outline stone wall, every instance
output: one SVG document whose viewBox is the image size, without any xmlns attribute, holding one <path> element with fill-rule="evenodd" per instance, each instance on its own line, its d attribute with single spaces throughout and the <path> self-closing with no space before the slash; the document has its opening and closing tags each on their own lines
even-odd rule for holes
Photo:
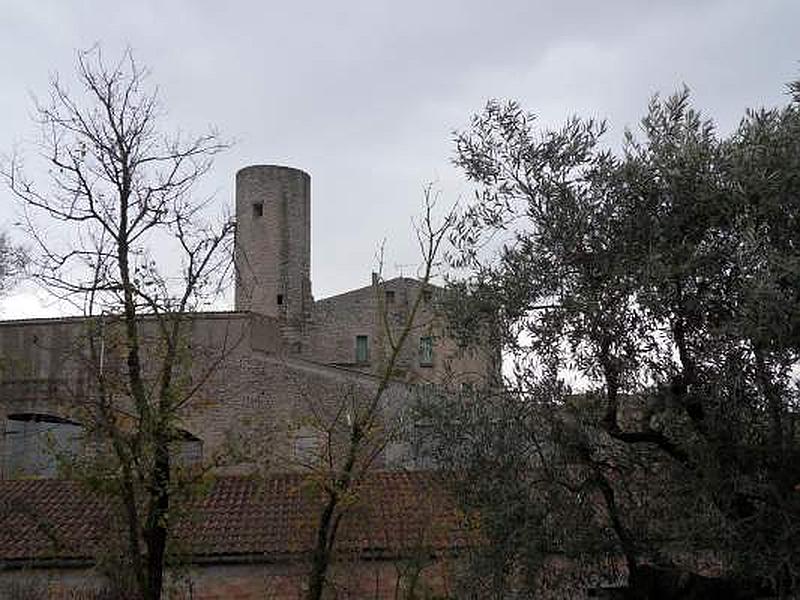
<svg viewBox="0 0 800 600">
<path fill-rule="evenodd" d="M 256 165 L 241 169 L 236 176 L 236 309 L 253 311 L 275 317 L 283 317 L 291 324 L 300 326 L 307 317 L 311 307 L 310 266 L 310 176 L 301 170 L 286 167 Z"/>
<path fill-rule="evenodd" d="M 310 286 L 310 177 L 306 172 L 288 167 L 255 165 L 240 170 L 236 177 L 236 312 L 186 314 L 186 343 L 180 357 L 179 388 L 192 395 L 182 406 L 179 426 L 203 441 L 206 457 L 223 463 L 231 437 L 257 439 L 270 454 L 289 455 L 295 430 L 308 425 L 309 417 L 334 415 L 349 397 L 369 398 L 386 369 L 392 338 L 397 341 L 414 302 L 421 297 L 420 310 L 391 375 L 397 383 L 389 395 L 392 412 L 401 410 L 411 396 L 404 384 L 479 385 L 498 371 L 500 362 L 490 349 L 464 354 L 449 337 L 435 310 L 439 289 L 404 277 L 381 282 L 374 274 L 370 285 L 314 303 Z M 114 390 L 118 409 L 126 410 L 126 357 L 121 321 L 109 317 L 48 319 L 0 322 L 0 435 L 10 414 L 45 414 L 82 423 L 95 398 L 97 373 L 101 371 Z M 154 317 L 142 317 L 140 325 L 146 379 L 155 385 L 163 347 Z M 356 361 L 356 336 L 367 336 L 368 360 Z M 421 339 L 432 342 L 432 361 L 425 365 L 420 359 Z M 0 477 L 8 476 L 0 462 Z"/>
<path fill-rule="evenodd" d="M 187 339 L 185 354 L 181 359 L 181 389 L 190 395 L 180 411 L 178 426 L 202 440 L 205 460 L 221 465 L 231 465 L 233 450 L 247 450 L 244 455 L 255 455 L 271 469 L 292 468 L 293 436 L 304 426 L 315 425 L 323 427 L 338 414 L 343 402 L 366 402 L 374 395 L 378 380 L 370 374 L 305 360 L 285 351 L 277 321 L 254 313 L 197 313 L 186 322 Z M 0 352 L 4 366 L 0 378 L 0 423 L 5 424 L 7 415 L 25 413 L 46 414 L 84 424 L 93 405 L 97 364 L 93 364 L 87 349 L 91 335 L 97 348 L 102 339 L 104 375 L 123 389 L 126 383 L 124 350 L 119 342 L 119 324 L 105 323 L 103 334 L 85 319 L 55 319 L 0 323 Z M 148 379 L 154 383 L 160 350 L 154 322 L 145 320 L 141 329 Z M 388 419 L 409 402 L 410 395 L 402 384 L 393 384 L 384 396 Z M 127 400 L 123 393 L 118 393 L 118 406 L 124 408 Z M 0 477 L 9 476 L 0 460 Z"/>
<path fill-rule="evenodd" d="M 392 346 L 386 332 L 391 332 L 392 340 L 396 343 L 418 296 L 422 297 L 414 323 L 404 344 L 397 362 L 395 376 L 411 383 L 430 383 L 455 386 L 468 383 L 476 386 L 487 382 L 499 366 L 497 359 L 489 349 L 470 351 L 463 351 L 448 335 L 442 319 L 437 317 L 436 305 L 442 290 L 435 286 L 424 287 L 416 279 L 398 278 L 383 282 L 374 279 L 372 285 L 319 301 L 314 304 L 313 321 L 308 330 L 307 355 L 319 362 L 342 365 L 378 375 L 382 374 Z M 356 339 L 357 335 L 367 335 L 369 340 L 369 362 L 360 364 L 356 360 Z M 420 359 L 421 338 L 432 337 L 433 348 L 431 364 L 423 364 Z"/>
<path fill-rule="evenodd" d="M 166 600 L 303 600 L 307 591 L 306 577 L 307 566 L 302 560 L 273 562 L 257 561 L 249 563 L 216 563 L 197 564 L 171 571 L 168 576 Z M 397 600 L 413 597 L 448 597 L 451 590 L 453 560 L 427 561 L 412 591 L 418 595 L 412 596 L 411 582 L 416 571 L 411 562 L 403 559 L 390 559 L 349 561 L 334 565 L 331 570 L 331 594 L 339 600 Z M 25 569 L 0 571 L 0 596 L 5 600 L 93 600 L 108 586 L 105 578 L 92 568 L 71 568 L 63 566 L 53 566 L 46 568 L 37 567 Z"/>
</svg>

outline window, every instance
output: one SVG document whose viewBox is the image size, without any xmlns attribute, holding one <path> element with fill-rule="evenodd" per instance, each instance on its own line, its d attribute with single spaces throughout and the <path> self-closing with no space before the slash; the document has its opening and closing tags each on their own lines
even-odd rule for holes
<svg viewBox="0 0 800 600">
<path fill-rule="evenodd" d="M 433 338 L 430 336 L 422 336 L 419 341 L 419 356 L 420 366 L 433 366 Z"/>
<path fill-rule="evenodd" d="M 303 427 L 295 433 L 294 440 L 294 458 L 302 465 L 311 466 L 319 461 L 320 440 L 318 432 L 308 427 Z"/>
<path fill-rule="evenodd" d="M 356 336 L 356 363 L 366 363 L 369 359 L 368 336 L 364 335 Z"/>
<path fill-rule="evenodd" d="M 424 289 L 422 292 L 422 297 L 424 302 L 428 303 L 431 301 L 432 297 L 432 291 L 428 289 Z"/>
<path fill-rule="evenodd" d="M 173 459 L 176 466 L 186 468 L 201 464 L 203 455 L 203 443 L 201 439 L 188 432 L 182 430 L 178 432 L 178 441 L 173 451 Z"/>
<path fill-rule="evenodd" d="M 413 425 L 412 450 L 412 454 L 415 468 L 420 469 L 433 469 L 437 467 L 435 456 L 435 447 L 434 428 L 430 423 L 418 422 Z"/>
<path fill-rule="evenodd" d="M 392 304 L 394 304 L 395 300 L 395 291 L 393 290 L 386 290 L 385 293 L 385 300 L 387 305 Z"/>
<path fill-rule="evenodd" d="M 283 303 L 283 294 L 277 294 L 277 305 L 282 305 Z"/>
<path fill-rule="evenodd" d="M 262 201 L 257 203 L 252 203 L 253 217 L 255 218 L 259 218 L 263 216 L 263 205 Z"/>
<path fill-rule="evenodd" d="M 78 449 L 78 445 L 83 436 L 83 429 L 80 425 L 61 418 L 49 415 L 24 413 L 8 415 L 4 433 L 4 471 L 9 477 L 28 476 L 54 477 L 57 473 L 59 460 L 66 460 L 74 456 Z"/>
</svg>

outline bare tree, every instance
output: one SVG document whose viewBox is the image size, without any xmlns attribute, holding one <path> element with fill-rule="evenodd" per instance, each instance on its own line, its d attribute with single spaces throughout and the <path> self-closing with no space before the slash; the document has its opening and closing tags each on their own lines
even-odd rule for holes
<svg viewBox="0 0 800 600">
<path fill-rule="evenodd" d="M 397 440 L 400 433 L 397 409 L 390 400 L 397 400 L 390 391 L 397 382 L 397 371 L 402 354 L 413 332 L 419 325 L 419 318 L 427 287 L 436 273 L 441 245 L 453 223 L 454 214 L 450 212 L 437 225 L 434 215 L 436 201 L 430 186 L 425 191 L 424 214 L 416 230 L 422 260 L 418 281 L 410 307 L 401 324 L 390 323 L 381 294 L 377 301 L 386 346 L 376 381 L 370 386 L 352 385 L 345 390 L 333 410 L 312 410 L 312 428 L 322 433 L 322 442 L 318 456 L 304 465 L 309 471 L 309 481 L 322 497 L 315 529 L 306 597 L 310 600 L 319 600 L 329 583 L 329 571 L 336 548 L 337 536 L 342 520 L 357 504 L 359 486 L 376 467 L 376 462 L 390 443 Z"/>
<path fill-rule="evenodd" d="M 86 364 L 90 365 L 91 399 L 86 408 L 87 427 L 109 451 L 100 462 L 102 487 L 121 505 L 125 536 L 123 555 L 137 597 L 156 599 L 162 595 L 169 529 L 175 507 L 173 501 L 181 483 L 171 455 L 178 433 L 176 425 L 180 411 L 189 402 L 197 386 L 187 385 L 185 357 L 188 313 L 212 300 L 219 292 L 230 263 L 233 222 L 228 218 L 215 225 L 208 220 L 210 198 L 197 200 L 195 186 L 211 167 L 214 156 L 228 146 L 214 130 L 192 138 L 180 133 L 168 135 L 160 131 L 162 114 L 156 89 L 148 84 L 148 71 L 137 63 L 128 49 L 117 62 L 107 63 L 99 47 L 77 54 L 78 93 L 73 93 L 59 77 L 52 78 L 48 101 L 35 104 L 41 136 L 38 150 L 46 168 L 39 177 L 26 176 L 17 157 L 2 168 L 2 176 L 25 210 L 27 229 L 37 250 L 32 259 L 33 276 L 48 291 L 81 311 L 88 319 Z M 173 265 L 161 257 L 180 257 Z M 112 369 L 112 355 L 121 358 Z"/>
<path fill-rule="evenodd" d="M 5 233 L 0 233 L 0 297 L 3 296 L 21 273 L 27 262 L 27 256 L 22 248 L 12 245 Z"/>
</svg>

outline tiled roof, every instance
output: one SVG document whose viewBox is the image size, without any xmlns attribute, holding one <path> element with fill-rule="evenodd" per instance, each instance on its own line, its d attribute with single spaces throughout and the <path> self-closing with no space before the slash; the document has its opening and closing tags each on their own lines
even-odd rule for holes
<svg viewBox="0 0 800 600">
<path fill-rule="evenodd" d="M 78 484 L 70 481 L 41 479 L 43 480 L 16 480 L 0 481 L 0 561 L 30 558 L 83 558 L 91 556 L 92 551 L 96 548 L 104 511 L 102 503 L 82 490 Z"/>
<path fill-rule="evenodd" d="M 277 560 L 309 552 L 320 505 L 320 495 L 302 474 L 273 475 L 264 480 L 223 476 L 215 480 L 210 490 L 192 505 L 176 527 L 174 538 L 177 552 L 197 557 L 262 557 L 266 560 Z M 467 543 L 455 505 L 436 475 L 429 472 L 383 472 L 374 474 L 359 487 L 342 522 L 336 547 L 338 552 L 368 553 L 372 556 L 409 554 L 423 549 L 436 552 L 458 549 Z M 111 512 L 100 496 L 87 493 L 73 481 L 40 479 L 0 481 L 0 562 L 36 559 L 89 559 L 98 552 L 109 528 Z"/>
</svg>

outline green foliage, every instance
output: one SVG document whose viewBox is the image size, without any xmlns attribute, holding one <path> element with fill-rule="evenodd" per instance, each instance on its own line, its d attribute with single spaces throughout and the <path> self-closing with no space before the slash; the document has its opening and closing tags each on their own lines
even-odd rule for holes
<svg viewBox="0 0 800 600">
<path fill-rule="evenodd" d="M 572 568 L 579 571 L 608 552 L 624 564 L 633 597 L 642 597 L 661 576 L 666 598 L 736 581 L 742 593 L 790 594 L 800 587 L 800 461 L 797 430 L 800 294 L 800 81 L 790 86 L 795 102 L 779 109 L 748 111 L 733 135 L 720 139 L 711 120 L 692 108 L 688 90 L 652 101 L 637 133 L 629 132 L 619 155 L 601 148 L 605 124 L 573 118 L 561 129 L 539 132 L 534 117 L 515 104 L 490 103 L 456 139 L 456 162 L 479 190 L 452 233 L 454 265 L 469 270 L 467 279 L 454 283 L 450 305 L 451 329 L 466 345 L 481 341 L 474 333 L 488 327 L 502 347 L 510 376 L 502 393 L 486 390 L 476 398 L 430 399 L 421 405 L 435 431 L 433 447 L 439 461 L 451 470 L 464 506 L 481 514 L 482 531 L 491 541 L 479 554 L 489 564 L 484 580 L 529 591 L 544 584 L 547 561 L 555 555 L 575 557 Z M 714 562 L 719 578 L 707 581 L 703 560 Z M 578 382 L 582 394 L 572 395 L 566 381 Z"/>
</svg>

